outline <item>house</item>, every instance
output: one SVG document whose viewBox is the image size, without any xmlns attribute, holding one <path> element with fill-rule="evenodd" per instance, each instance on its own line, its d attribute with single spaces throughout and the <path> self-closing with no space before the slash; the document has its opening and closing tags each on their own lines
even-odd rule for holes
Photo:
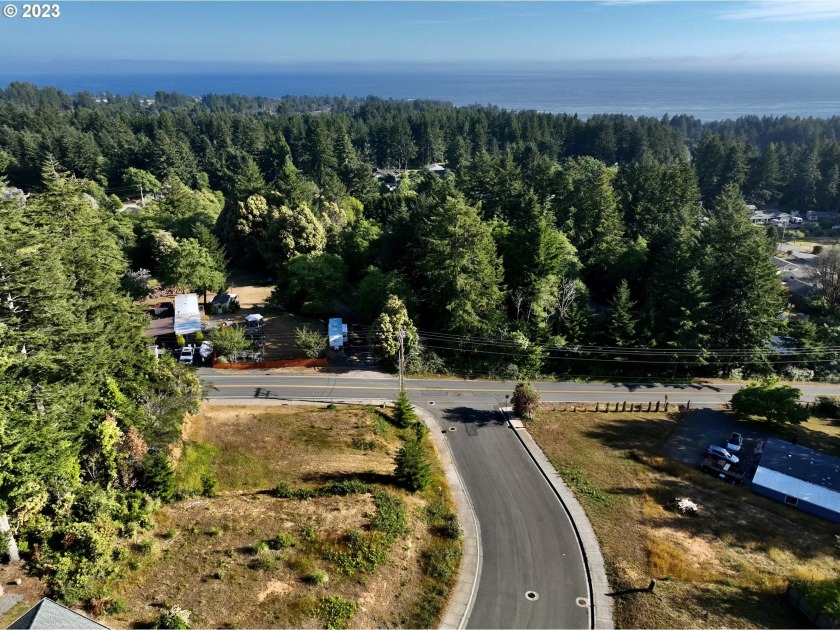
<svg viewBox="0 0 840 630">
<path fill-rule="evenodd" d="M 219 314 L 226 312 L 231 312 L 238 304 L 238 295 L 236 294 L 222 293 L 215 296 L 211 302 L 212 308 L 214 313 Z"/>
<path fill-rule="evenodd" d="M 767 439 L 752 482 L 752 488 L 755 492 L 831 521 L 840 523 L 840 459 L 797 445 L 775 439 Z"/>
<path fill-rule="evenodd" d="M 446 167 L 442 164 L 438 163 L 434 163 L 425 166 L 424 169 L 429 172 L 434 173 L 438 175 L 444 175 L 446 171 Z"/>
<path fill-rule="evenodd" d="M 808 211 L 806 214 L 806 220 L 811 221 L 834 221 L 838 219 L 838 213 L 836 212 Z"/>
<path fill-rule="evenodd" d="M 87 617 L 57 603 L 48 598 L 44 598 L 12 623 L 8 629 L 33 629 L 56 630 L 64 629 L 83 630 L 96 630 L 108 627 L 91 620 Z"/>
</svg>

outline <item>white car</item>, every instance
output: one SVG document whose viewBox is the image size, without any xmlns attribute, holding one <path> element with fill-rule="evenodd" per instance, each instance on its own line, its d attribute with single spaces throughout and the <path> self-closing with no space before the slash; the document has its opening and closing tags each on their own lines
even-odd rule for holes
<svg viewBox="0 0 840 630">
<path fill-rule="evenodd" d="M 739 433 L 733 432 L 727 441 L 726 448 L 730 453 L 735 453 L 739 452 L 743 444 L 743 436 Z"/>
<path fill-rule="evenodd" d="M 202 343 L 199 349 L 199 353 L 202 358 L 206 360 L 212 356 L 213 352 L 213 345 L 211 341 L 205 339 Z"/>
<path fill-rule="evenodd" d="M 185 345 L 181 350 L 179 357 L 179 362 L 183 364 L 192 364 L 195 349 L 193 345 Z"/>
<path fill-rule="evenodd" d="M 732 464 L 736 464 L 739 462 L 739 458 L 729 452 L 729 451 L 722 447 L 714 445 L 710 445 L 707 449 L 706 454 L 712 456 L 721 458 Z"/>
</svg>

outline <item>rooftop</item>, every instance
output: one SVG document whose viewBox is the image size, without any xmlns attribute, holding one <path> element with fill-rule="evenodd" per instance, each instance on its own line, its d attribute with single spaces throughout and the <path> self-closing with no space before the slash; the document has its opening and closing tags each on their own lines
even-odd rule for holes
<svg viewBox="0 0 840 630">
<path fill-rule="evenodd" d="M 97 630 L 107 627 L 88 618 L 45 597 L 10 625 L 8 629 L 32 629 L 55 630 L 67 629 L 82 630 Z"/>
<path fill-rule="evenodd" d="M 840 493 L 840 459 L 807 448 L 772 438 L 767 440 L 759 465 L 765 468 L 779 472 L 792 477 L 836 491 Z"/>
</svg>

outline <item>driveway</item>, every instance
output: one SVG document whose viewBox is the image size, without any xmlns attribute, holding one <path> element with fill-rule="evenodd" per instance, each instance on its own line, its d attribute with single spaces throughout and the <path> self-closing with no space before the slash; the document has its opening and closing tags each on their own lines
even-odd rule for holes
<svg viewBox="0 0 840 630">
<path fill-rule="evenodd" d="M 708 409 L 698 409 L 687 414 L 663 448 L 663 454 L 691 467 L 698 467 L 708 446 L 713 444 L 725 447 L 726 441 L 732 432 L 738 432 L 743 435 L 744 441 L 742 448 L 737 454 L 743 464 L 751 461 L 758 440 L 766 440 L 768 436 L 766 432 L 760 431 L 741 423 L 724 413 Z M 749 465 L 743 465 L 744 469 L 751 473 Z"/>
</svg>

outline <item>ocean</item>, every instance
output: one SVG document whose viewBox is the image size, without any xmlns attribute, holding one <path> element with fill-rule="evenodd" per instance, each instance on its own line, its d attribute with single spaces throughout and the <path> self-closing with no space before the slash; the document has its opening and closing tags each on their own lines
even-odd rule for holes
<svg viewBox="0 0 840 630">
<path fill-rule="evenodd" d="M 396 67 L 392 70 L 314 70 L 309 72 L 269 69 L 263 71 L 135 72 L 11 72 L 0 69 L 0 86 L 15 81 L 27 81 L 40 85 L 51 85 L 72 93 L 81 92 L 153 95 L 157 90 L 174 91 L 194 96 L 210 93 L 235 93 L 252 96 L 280 97 L 290 95 L 363 97 L 373 95 L 385 98 L 443 100 L 459 105 L 492 105 L 507 109 L 576 114 L 584 118 L 603 113 L 621 113 L 635 116 L 692 115 L 704 121 L 728 119 L 748 115 L 819 117 L 823 118 L 840 115 L 840 74 L 794 74 L 645 71 L 573 71 L 524 68 L 520 71 L 454 71 L 427 69 L 420 71 Z"/>
</svg>

